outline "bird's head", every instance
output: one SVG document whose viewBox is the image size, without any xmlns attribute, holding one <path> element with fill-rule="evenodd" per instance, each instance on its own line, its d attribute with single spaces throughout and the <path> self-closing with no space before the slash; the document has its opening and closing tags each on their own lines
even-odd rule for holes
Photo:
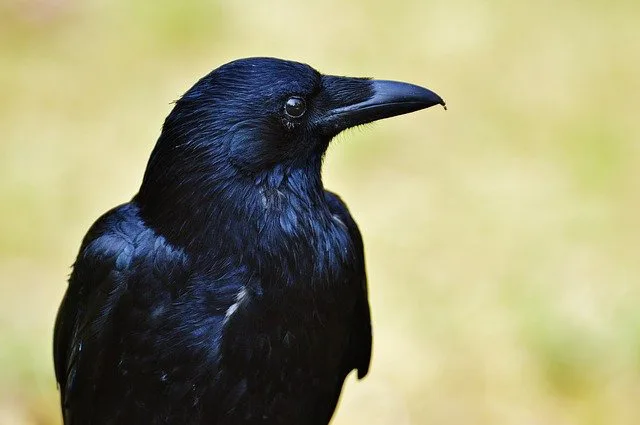
<svg viewBox="0 0 640 425">
<path fill-rule="evenodd" d="M 163 129 L 149 160 L 140 190 L 134 199 L 147 223 L 158 229 L 173 242 L 187 244 L 216 234 L 243 234 L 251 228 L 237 217 L 243 215 L 258 223 L 263 223 L 255 217 L 271 220 L 265 228 L 285 217 L 296 217 L 296 211 L 314 205 L 320 205 L 325 199 L 320 173 L 323 154 L 332 138 L 347 128 L 445 103 L 440 97 L 428 89 L 400 82 L 323 75 L 306 64 L 270 58 L 249 58 L 235 61 L 222 66 L 201 79 L 179 99 L 164 123 Z M 209 226 L 222 226 L 224 233 L 213 231 Z"/>
<path fill-rule="evenodd" d="M 332 137 L 345 129 L 377 120 L 418 110 L 438 104 L 444 105 L 444 101 L 435 93 L 419 86 L 398 82 L 324 75 L 305 64 L 271 58 L 251 58 L 233 61 L 218 68 L 200 80 L 178 101 L 166 121 L 154 156 L 164 152 L 164 163 L 181 150 L 187 158 L 204 153 L 209 153 L 212 167 L 231 167 L 241 174 L 250 175 L 267 171 L 275 167 L 297 167 L 309 162 L 319 162 Z M 175 160 L 185 156 L 178 155 Z"/>
</svg>

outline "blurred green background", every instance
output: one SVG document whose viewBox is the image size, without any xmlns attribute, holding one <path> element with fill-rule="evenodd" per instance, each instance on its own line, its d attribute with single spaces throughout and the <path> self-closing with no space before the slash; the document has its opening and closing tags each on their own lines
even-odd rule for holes
<svg viewBox="0 0 640 425">
<path fill-rule="evenodd" d="M 348 380 L 334 424 L 341 424 L 630 424 L 640 424 L 640 65 L 640 3 L 632 0 L 508 2 L 495 0 L 417 1 L 157 1 L 3 0 L 0 4 L 0 230 L 0 425 L 60 424 L 57 392 L 52 371 L 51 326 L 82 236 L 99 214 L 128 199 L 136 192 L 149 154 L 172 101 L 213 68 L 240 56 L 274 56 L 303 61 L 326 73 L 404 80 L 431 87 L 448 100 L 449 112 L 436 108 L 389 120 L 340 136 L 328 153 L 324 173 L 326 186 L 343 195 L 362 229 L 366 245 L 375 336 L 372 370 L 365 381 Z"/>
</svg>

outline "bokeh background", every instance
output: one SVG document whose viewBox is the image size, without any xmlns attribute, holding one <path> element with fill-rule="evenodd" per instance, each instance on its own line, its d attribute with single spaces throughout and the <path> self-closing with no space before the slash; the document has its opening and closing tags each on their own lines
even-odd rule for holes
<svg viewBox="0 0 640 425">
<path fill-rule="evenodd" d="M 350 131 L 331 147 L 325 164 L 325 184 L 346 199 L 363 232 L 366 245 L 375 336 L 372 370 L 365 381 L 348 380 L 334 424 L 477 424 L 640 424 L 640 24 L 640 2 L 577 0 L 523 2 L 490 0 L 430 1 L 190 1 L 4 0 L 0 1 L 0 333 L 0 425 L 60 425 L 57 392 L 52 371 L 51 326 L 82 236 L 96 217 L 113 206 L 126 201 L 136 192 L 149 154 L 172 102 L 207 71 L 239 56 L 277 56 L 306 62 L 327 73 L 405 80 L 431 87 L 447 100 L 450 111 L 435 108 Z"/>
</svg>

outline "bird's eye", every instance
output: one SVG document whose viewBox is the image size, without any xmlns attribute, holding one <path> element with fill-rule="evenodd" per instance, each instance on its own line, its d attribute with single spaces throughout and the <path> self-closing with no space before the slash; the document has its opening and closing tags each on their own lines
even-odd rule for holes
<svg viewBox="0 0 640 425">
<path fill-rule="evenodd" d="M 305 114 L 306 109 L 306 105 L 304 99 L 297 97 L 291 97 L 286 101 L 285 106 L 285 112 L 288 116 L 294 118 L 298 118 Z"/>
</svg>

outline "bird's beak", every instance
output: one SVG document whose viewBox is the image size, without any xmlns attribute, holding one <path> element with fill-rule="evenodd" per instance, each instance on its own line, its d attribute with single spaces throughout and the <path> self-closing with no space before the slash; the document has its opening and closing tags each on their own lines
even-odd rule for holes
<svg viewBox="0 0 640 425">
<path fill-rule="evenodd" d="M 445 101 L 438 95 L 429 89 L 408 83 L 384 80 L 372 80 L 350 79 L 341 77 L 354 82 L 348 86 L 342 87 L 340 91 L 340 96 L 331 96 L 341 104 L 335 105 L 323 114 L 319 123 L 326 132 L 336 134 L 344 129 L 378 120 L 416 111 L 440 104 L 446 109 Z M 354 90 L 364 89 L 360 84 L 369 84 L 366 91 L 368 94 L 365 99 L 360 99 L 357 93 L 344 93 L 344 89 L 348 87 Z M 340 102 L 341 97 L 347 99 L 358 99 L 354 102 Z"/>
</svg>

